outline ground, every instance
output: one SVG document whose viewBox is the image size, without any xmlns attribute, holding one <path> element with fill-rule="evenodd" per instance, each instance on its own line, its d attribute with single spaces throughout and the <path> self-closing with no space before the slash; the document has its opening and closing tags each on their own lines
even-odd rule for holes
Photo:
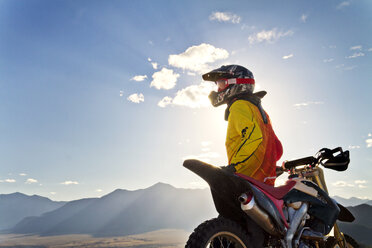
<svg viewBox="0 0 372 248">
<path fill-rule="evenodd" d="M 89 235 L 66 235 L 42 237 L 35 235 L 20 235 L 18 234 L 0 235 L 0 247 L 20 247 L 24 248 L 28 247 L 37 248 L 89 248 L 94 248 L 125 247 L 148 248 L 153 248 L 157 247 L 166 248 L 179 248 L 184 246 L 190 233 L 183 230 L 166 229 L 142 234 L 117 237 L 96 238 Z"/>
</svg>

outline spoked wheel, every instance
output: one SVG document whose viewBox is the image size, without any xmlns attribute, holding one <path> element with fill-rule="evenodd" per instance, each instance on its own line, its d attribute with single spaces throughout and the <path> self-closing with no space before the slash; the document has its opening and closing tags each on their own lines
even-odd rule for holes
<svg viewBox="0 0 372 248">
<path fill-rule="evenodd" d="M 241 248 L 246 247 L 241 239 L 234 234 L 235 233 L 227 232 L 220 232 L 211 237 L 211 239 L 207 242 L 207 246 L 205 247 L 218 248 L 216 247 L 221 248 L 230 247 Z"/>
<path fill-rule="evenodd" d="M 346 240 L 346 248 L 359 248 L 359 246 L 357 242 L 350 236 L 346 234 L 344 234 L 344 236 Z M 326 244 L 326 248 L 339 248 L 341 247 L 338 243 L 334 237 L 330 237 L 329 239 L 328 237 Z"/>
<path fill-rule="evenodd" d="M 250 243 L 248 235 L 244 229 L 239 225 L 233 221 L 222 217 L 218 217 L 207 221 L 199 225 L 190 236 L 186 244 L 185 248 L 249 248 L 254 247 Z"/>
</svg>

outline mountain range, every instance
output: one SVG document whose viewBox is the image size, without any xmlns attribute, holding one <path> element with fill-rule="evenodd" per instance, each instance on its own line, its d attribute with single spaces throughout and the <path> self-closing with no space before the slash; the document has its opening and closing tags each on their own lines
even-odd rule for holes
<svg viewBox="0 0 372 248">
<path fill-rule="evenodd" d="M 367 204 L 363 204 L 353 207 L 348 207 L 348 208 L 355 218 L 355 221 L 351 223 L 340 222 L 339 224 L 341 231 L 350 235 L 356 240 L 360 243 L 372 245 L 372 206 Z"/>
<path fill-rule="evenodd" d="M 165 228 L 193 229 L 201 222 L 217 215 L 210 194 L 209 189 L 178 189 L 166 184 L 160 183 L 146 189 L 131 191 L 118 189 L 111 193 L 100 198 L 91 198 L 78 200 L 65 203 L 62 207 L 38 216 L 27 217 L 8 230 L 9 233 L 22 233 L 46 235 L 81 234 L 90 234 L 96 236 L 113 236 L 134 234 L 147 232 Z"/>
<path fill-rule="evenodd" d="M 133 191 L 118 189 L 100 198 L 89 198 L 66 202 L 54 202 L 47 198 L 38 196 L 29 196 L 19 193 L 0 195 L 0 225 L 4 233 L 27 234 L 37 234 L 42 236 L 72 234 L 88 234 L 98 237 L 118 236 L 142 233 L 162 229 L 182 229 L 190 231 L 203 221 L 217 216 L 209 189 L 180 189 L 164 183 L 158 183 L 148 188 Z M 365 244 L 372 244 L 372 205 L 365 204 L 353 206 L 361 201 L 368 204 L 372 201 L 357 199 L 347 199 L 335 197 L 337 201 L 346 206 L 350 205 L 349 209 L 357 219 L 352 223 L 339 223 L 342 231 L 349 234 L 357 240 Z"/>
<path fill-rule="evenodd" d="M 362 205 L 360 204 L 365 204 L 372 205 L 372 200 L 367 199 L 363 199 L 355 197 L 348 198 L 348 199 L 340 197 L 341 196 L 332 196 L 332 198 L 336 200 L 336 201 L 344 206 L 348 207 L 353 206 Z"/>
<path fill-rule="evenodd" d="M 18 192 L 17 193 L 7 194 L 0 194 L 0 230 L 7 229 L 12 227 L 24 218 L 30 216 L 38 216 L 42 214 L 47 212 L 52 211 L 64 205 L 67 202 L 59 202 L 53 201 L 47 198 L 36 195 L 29 196 Z"/>
</svg>

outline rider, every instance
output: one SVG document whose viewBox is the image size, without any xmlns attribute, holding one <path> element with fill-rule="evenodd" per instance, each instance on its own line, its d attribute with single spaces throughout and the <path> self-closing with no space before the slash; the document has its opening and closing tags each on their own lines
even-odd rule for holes
<svg viewBox="0 0 372 248">
<path fill-rule="evenodd" d="M 226 142 L 226 147 L 229 165 L 224 169 L 246 175 L 270 185 L 274 185 L 276 174 L 276 163 L 280 158 L 283 152 L 281 143 L 273 131 L 269 116 L 263 109 L 261 103 L 261 99 L 266 95 L 265 91 L 253 93 L 255 82 L 252 72 L 242 66 L 236 65 L 226 65 L 202 75 L 204 80 L 215 82 L 218 87 L 218 92 L 212 91 L 209 96 L 213 106 L 216 107 L 226 103 L 225 119 L 228 123 Z"/>
</svg>

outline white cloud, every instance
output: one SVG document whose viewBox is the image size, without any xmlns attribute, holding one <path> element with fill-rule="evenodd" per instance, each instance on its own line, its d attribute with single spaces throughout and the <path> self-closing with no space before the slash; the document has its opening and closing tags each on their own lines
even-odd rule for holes
<svg viewBox="0 0 372 248">
<path fill-rule="evenodd" d="M 321 101 L 316 102 L 308 101 L 310 102 L 297 103 L 293 105 L 295 107 L 299 109 L 299 108 L 304 107 L 311 105 L 315 105 L 324 104 L 324 102 L 319 102 Z"/>
<path fill-rule="evenodd" d="M 331 49 L 335 49 L 336 47 L 336 45 L 329 45 L 328 47 Z"/>
<path fill-rule="evenodd" d="M 230 22 L 236 24 L 240 23 L 241 17 L 235 14 L 234 14 L 227 12 L 214 12 L 209 16 L 209 20 L 213 21 L 226 22 Z"/>
<path fill-rule="evenodd" d="M 120 90 L 119 95 L 121 98 L 124 94 L 124 91 Z"/>
<path fill-rule="evenodd" d="M 51 195 L 56 195 L 56 192 L 50 192 Z"/>
<path fill-rule="evenodd" d="M 354 180 L 355 184 L 365 184 L 368 182 L 365 180 L 355 180 L 355 182 Z"/>
<path fill-rule="evenodd" d="M 351 66 L 345 67 L 345 65 L 343 64 L 339 64 L 341 65 L 336 65 L 335 67 L 336 69 L 340 69 L 346 71 L 355 69 L 357 66 L 353 65 L 355 66 Z"/>
<path fill-rule="evenodd" d="M 370 133 L 369 132 L 368 137 L 372 137 L 372 134 Z"/>
<path fill-rule="evenodd" d="M 300 18 L 301 22 L 305 23 L 308 17 L 308 15 L 304 14 L 302 14 Z"/>
<path fill-rule="evenodd" d="M 295 55 L 291 54 L 288 54 L 290 55 L 283 56 L 282 59 L 288 59 L 293 57 Z"/>
<path fill-rule="evenodd" d="M 15 179 L 6 179 L 3 181 L 2 179 L 2 182 L 13 183 L 17 182 L 16 181 Z"/>
<path fill-rule="evenodd" d="M 351 149 L 358 149 L 361 147 L 358 145 L 349 145 L 348 148 Z"/>
<path fill-rule="evenodd" d="M 361 57 L 361 56 L 365 56 L 365 54 L 361 52 L 357 52 L 359 53 L 354 53 L 353 55 L 345 57 L 348 58 L 346 59 Z"/>
<path fill-rule="evenodd" d="M 173 99 L 169 97 L 164 98 L 157 104 L 161 107 L 164 107 L 168 105 L 173 105 L 184 106 L 194 108 L 206 107 L 210 105 L 210 100 L 209 102 L 208 96 L 215 87 L 214 83 L 210 82 L 203 82 L 198 85 L 192 85 L 178 91 Z"/>
<path fill-rule="evenodd" d="M 142 93 L 138 94 L 136 93 L 131 95 L 126 99 L 134 103 L 137 103 L 144 102 L 144 95 Z"/>
<path fill-rule="evenodd" d="M 158 106 L 163 108 L 172 103 L 172 98 L 167 96 L 165 97 L 160 101 L 158 102 Z"/>
<path fill-rule="evenodd" d="M 205 147 L 200 150 L 203 152 L 209 152 L 210 150 L 210 148 L 206 147 Z"/>
<path fill-rule="evenodd" d="M 368 139 L 366 139 L 366 143 L 367 147 L 372 147 L 372 139 L 370 138 Z"/>
<path fill-rule="evenodd" d="M 323 62 L 326 63 L 332 62 L 334 59 L 332 58 L 328 58 L 330 59 L 324 59 Z"/>
<path fill-rule="evenodd" d="M 366 51 L 371 52 L 372 52 L 372 48 L 370 48 Z"/>
<path fill-rule="evenodd" d="M 354 181 L 356 185 L 360 188 L 367 188 L 367 186 L 365 184 L 368 182 L 365 180 L 356 180 Z"/>
<path fill-rule="evenodd" d="M 136 82 L 145 81 L 143 80 L 147 79 L 147 75 L 137 75 L 133 77 L 129 80 L 138 81 Z"/>
<path fill-rule="evenodd" d="M 353 65 L 355 66 L 344 67 L 343 70 L 347 71 L 348 70 L 352 70 L 356 68 L 358 66 Z"/>
<path fill-rule="evenodd" d="M 350 50 L 361 50 L 362 48 L 362 46 L 361 45 L 357 45 L 357 46 L 350 47 Z"/>
<path fill-rule="evenodd" d="M 28 174 L 24 173 L 20 173 L 19 176 L 26 176 Z"/>
<path fill-rule="evenodd" d="M 32 178 L 28 178 L 25 183 L 28 184 L 37 183 L 38 181 L 37 180 Z"/>
<path fill-rule="evenodd" d="M 350 5 L 350 1 L 344 1 L 342 2 L 335 8 L 340 9 L 342 8 Z"/>
<path fill-rule="evenodd" d="M 156 69 L 154 70 L 158 69 L 158 63 L 154 62 L 151 62 L 153 69 Z"/>
<path fill-rule="evenodd" d="M 153 63 L 151 58 L 146 59 L 149 61 L 147 62 L 150 62 L 154 70 L 155 68 L 155 71 L 158 67 L 158 63 L 154 62 Z"/>
<path fill-rule="evenodd" d="M 344 181 L 338 181 L 332 184 L 336 187 L 354 187 L 354 185 L 346 182 Z"/>
<path fill-rule="evenodd" d="M 167 90 L 172 88 L 175 87 L 177 80 L 177 79 L 180 75 L 176 73 L 174 73 L 172 69 L 162 68 L 162 70 L 154 73 L 152 76 L 153 79 L 150 85 L 151 87 L 155 87 L 157 89 L 165 89 Z"/>
<path fill-rule="evenodd" d="M 177 68 L 180 68 L 200 73 L 206 71 L 208 68 L 207 64 L 215 62 L 215 61 L 228 58 L 229 54 L 226 50 L 221 48 L 217 48 L 209 44 L 203 43 L 197 46 L 192 46 L 186 49 L 186 51 L 180 54 L 169 55 L 168 61 L 169 65 L 173 66 Z"/>
<path fill-rule="evenodd" d="M 291 36 L 295 33 L 291 30 L 289 30 L 285 32 L 279 31 L 278 33 L 277 28 L 275 28 L 271 30 L 262 30 L 262 31 L 255 34 L 249 36 L 248 39 L 250 44 L 259 43 L 266 41 L 268 43 L 273 43 L 280 39 L 280 38 L 288 36 Z"/>
<path fill-rule="evenodd" d="M 80 184 L 76 181 L 64 181 L 66 182 L 62 182 L 61 184 L 66 185 L 76 185 Z"/>
</svg>

